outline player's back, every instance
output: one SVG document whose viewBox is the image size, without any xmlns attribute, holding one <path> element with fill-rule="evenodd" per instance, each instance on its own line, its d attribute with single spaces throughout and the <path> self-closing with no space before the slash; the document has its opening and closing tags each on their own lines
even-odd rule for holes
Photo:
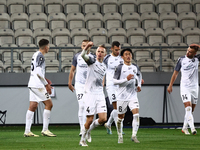
<svg viewBox="0 0 200 150">
<path fill-rule="evenodd" d="M 40 51 L 38 51 L 34 53 L 32 58 L 31 67 L 31 71 L 29 80 L 28 87 L 43 88 L 44 86 L 42 82 L 40 80 L 37 75 L 38 74 L 42 75 L 43 78 L 45 78 L 45 59 L 43 55 Z"/>
</svg>

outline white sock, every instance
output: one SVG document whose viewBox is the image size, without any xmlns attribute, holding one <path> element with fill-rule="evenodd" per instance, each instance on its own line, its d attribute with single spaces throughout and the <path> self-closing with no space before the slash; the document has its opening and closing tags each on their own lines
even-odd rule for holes
<svg viewBox="0 0 200 150">
<path fill-rule="evenodd" d="M 82 131 L 84 129 L 84 125 L 86 121 L 86 117 L 84 111 L 84 107 L 82 103 L 83 102 L 79 102 L 79 108 L 78 115 L 80 127 L 80 131 Z"/>
<path fill-rule="evenodd" d="M 118 113 L 116 109 L 114 109 L 113 112 L 113 118 L 117 129 L 118 114 Z"/>
<path fill-rule="evenodd" d="M 90 126 L 90 129 L 89 127 L 88 132 L 92 132 L 90 131 L 92 130 L 96 127 L 100 125 L 98 121 L 100 119 L 95 119 L 97 120 L 94 120 Z"/>
<path fill-rule="evenodd" d="M 118 118 L 117 124 L 117 128 L 118 136 L 122 136 L 122 130 L 121 126 L 122 122 L 123 119 Z"/>
<path fill-rule="evenodd" d="M 26 121 L 25 132 L 27 135 L 30 131 L 31 127 L 34 114 L 34 112 L 29 110 L 27 110 L 26 117 Z"/>
<path fill-rule="evenodd" d="M 139 114 L 135 114 L 133 115 L 132 128 L 132 136 L 136 136 L 137 132 L 139 128 Z"/>
<path fill-rule="evenodd" d="M 43 116 L 43 130 L 41 131 L 45 131 L 48 130 L 49 123 L 50 117 L 50 112 L 52 111 L 44 109 Z"/>
<path fill-rule="evenodd" d="M 188 127 L 187 119 L 186 118 L 186 114 L 184 117 L 183 129 L 187 129 Z"/>
<path fill-rule="evenodd" d="M 85 125 L 82 130 L 83 130 L 81 138 L 81 141 L 86 141 L 86 135 L 88 131 L 88 129 L 85 129 Z"/>
<path fill-rule="evenodd" d="M 115 109 L 114 108 L 110 114 L 110 116 L 107 122 L 107 125 L 110 126 L 111 126 L 114 120 L 113 115 Z"/>
<path fill-rule="evenodd" d="M 187 118 L 187 122 L 192 130 L 193 128 L 194 130 L 194 119 L 192 113 L 192 108 L 193 107 L 189 106 L 185 108 L 185 113 L 186 111 L 185 116 L 186 120 Z"/>
</svg>

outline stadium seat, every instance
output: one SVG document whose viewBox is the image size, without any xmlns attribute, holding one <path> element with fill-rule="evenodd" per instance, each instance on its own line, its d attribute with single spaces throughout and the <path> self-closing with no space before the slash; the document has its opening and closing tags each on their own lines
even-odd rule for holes
<svg viewBox="0 0 200 150">
<path fill-rule="evenodd" d="M 101 13 L 97 12 L 90 12 L 86 14 L 85 17 L 86 28 L 89 30 L 91 30 L 93 28 L 102 28 L 103 26 L 103 17 Z"/>
<path fill-rule="evenodd" d="M 19 47 L 15 44 L 6 44 L 2 45 L 2 47 L 6 47 L 11 48 L 9 49 L 5 49 L 2 53 L 2 61 L 4 62 L 10 59 L 11 59 L 11 49 L 12 47 L 16 47 L 14 48 Z M 19 60 L 20 59 L 19 50 L 20 49 L 13 49 L 13 60 Z"/>
<path fill-rule="evenodd" d="M 26 5 L 25 0 L 7 0 L 8 13 L 10 14 L 17 13 L 25 13 L 25 3 Z"/>
<path fill-rule="evenodd" d="M 30 28 L 30 29 L 34 30 L 40 28 L 48 28 L 48 24 L 47 15 L 44 13 L 33 13 L 29 16 Z"/>
<path fill-rule="evenodd" d="M 155 0 L 156 11 L 157 13 L 170 12 L 174 12 L 174 4 L 173 0 L 166 0 L 168 1 L 164 0 Z"/>
<path fill-rule="evenodd" d="M 197 17 L 198 28 L 200 28 L 200 12 L 199 14 L 198 12 Z"/>
<path fill-rule="evenodd" d="M 107 31 L 105 28 L 93 28 L 92 30 L 91 28 L 89 35 L 92 42 L 93 40 L 94 45 L 96 45 L 98 43 L 107 43 L 108 42 Z"/>
<path fill-rule="evenodd" d="M 162 59 L 162 70 L 160 70 L 160 60 L 159 58 L 156 62 L 156 65 L 157 71 L 172 72 L 174 71 L 174 62 L 170 59 Z"/>
<path fill-rule="evenodd" d="M 47 52 L 44 56 L 46 61 L 47 60 L 57 60 L 57 50 L 53 49 L 49 49 L 48 54 Z"/>
<path fill-rule="evenodd" d="M 138 2 L 137 0 L 138 8 L 138 12 L 141 14 L 145 12 L 155 12 L 155 9 L 154 0 L 139 0 Z"/>
<path fill-rule="evenodd" d="M 52 31 L 53 44 L 57 45 L 57 46 L 62 43 L 71 43 L 70 32 L 68 29 L 64 28 L 57 28 Z"/>
<path fill-rule="evenodd" d="M 138 13 L 134 12 L 128 12 L 124 13 L 122 17 L 123 27 L 124 29 L 128 30 L 128 29 L 133 27 L 136 28 L 141 26 L 140 23 L 140 15 Z"/>
<path fill-rule="evenodd" d="M 59 56 L 59 50 L 58 50 L 58 61 L 61 58 L 61 60 L 63 60 L 63 58 L 65 58 L 66 55 L 67 53 L 65 53 L 64 55 L 62 55 L 62 52 L 69 52 L 70 54 L 69 56 L 71 56 L 72 52 L 75 54 L 76 53 L 76 50 L 73 47 L 75 46 L 73 44 L 65 44 L 65 43 L 59 44 L 58 47 L 66 47 L 61 49 L 61 57 Z M 71 48 L 72 48 L 72 49 Z M 64 57 L 63 57 L 64 56 Z"/>
<path fill-rule="evenodd" d="M 13 62 L 13 72 L 18 73 L 23 73 L 22 62 L 19 60 L 14 59 Z M 5 61 L 4 64 L 5 72 L 11 72 L 11 59 L 9 59 Z"/>
<path fill-rule="evenodd" d="M 106 13 L 104 16 L 104 20 L 105 28 L 108 30 L 114 27 L 116 27 L 121 28 L 122 26 L 121 15 L 119 13 L 115 12 L 111 13 Z"/>
<path fill-rule="evenodd" d="M 148 28 L 146 31 L 147 44 L 148 42 L 151 46 L 152 45 L 155 43 L 159 43 L 157 42 L 163 43 L 164 42 L 164 38 L 165 38 L 163 30 L 160 28 Z"/>
<path fill-rule="evenodd" d="M 134 54 L 134 57 L 133 57 L 135 61 L 140 60 L 138 59 L 143 58 L 142 54 L 141 56 L 142 51 L 144 51 L 145 55 L 144 56 L 144 58 L 151 58 L 151 52 L 149 48 L 151 46 L 147 43 L 145 43 L 139 42 L 141 43 L 136 43 L 132 46 L 136 47 L 132 49 L 133 55 L 137 50 L 137 55 L 135 56 Z M 143 47 L 145 48 L 140 48 Z M 141 52 L 139 52 L 140 50 Z"/>
<path fill-rule="evenodd" d="M 71 33 L 72 44 L 76 46 L 79 44 L 81 44 L 83 40 L 88 39 L 89 39 L 89 34 L 87 29 L 83 28 L 76 28 L 72 30 Z"/>
<path fill-rule="evenodd" d="M 191 0 L 174 0 L 175 11 L 177 14 L 183 12 L 191 12 L 192 10 L 192 5 Z"/>
<path fill-rule="evenodd" d="M 81 0 L 63 0 L 64 13 L 67 14 L 73 12 L 81 12 Z"/>
<path fill-rule="evenodd" d="M 10 29 L 10 16 L 6 13 L 0 13 L 0 29 Z"/>
<path fill-rule="evenodd" d="M 142 12 L 141 19 L 142 27 L 143 29 L 147 29 L 152 27 L 156 28 L 159 27 L 159 21 L 158 14 L 154 12 L 144 12 L 143 14 Z"/>
<path fill-rule="evenodd" d="M 111 45 L 113 41 L 117 41 L 121 43 L 127 43 L 127 40 L 126 33 L 125 29 L 121 28 L 112 28 L 108 30 L 108 34 L 109 42 Z"/>
<path fill-rule="evenodd" d="M 159 19 L 161 26 L 161 28 L 165 30 L 166 28 L 171 27 L 178 27 L 177 14 L 173 12 L 164 12 L 159 15 Z"/>
<path fill-rule="evenodd" d="M 82 0 L 82 3 L 83 13 L 86 14 L 90 12 L 100 12 L 100 2 L 95 0 Z"/>
<path fill-rule="evenodd" d="M 23 64 L 25 64 L 23 63 L 27 60 L 30 60 L 30 63 L 31 61 L 31 59 L 33 55 L 37 50 L 37 46 L 34 44 L 23 44 L 19 47 L 22 48 L 26 47 L 28 49 L 20 49 L 21 56 L 21 60 Z M 30 66 L 31 63 L 28 65 Z M 23 68 L 25 69 L 24 66 Z M 32 49 L 33 48 L 35 49 Z"/>
<path fill-rule="evenodd" d="M 7 13 L 7 9 L 6 0 L 1 0 L 0 3 L 0 13 Z"/>
<path fill-rule="evenodd" d="M 44 38 L 45 39 L 49 40 L 50 45 L 52 42 L 51 35 L 51 31 L 49 29 L 45 28 L 39 28 L 35 30 L 34 29 L 33 36 L 35 39 L 35 44 L 38 45 L 38 42 L 42 39 Z"/>
<path fill-rule="evenodd" d="M 0 29 L 0 45 L 6 44 L 10 44 L 15 43 L 14 37 L 14 33 L 13 30 L 9 29 Z"/>
<path fill-rule="evenodd" d="M 53 30 L 57 28 L 66 28 L 66 18 L 65 14 L 61 13 L 50 13 L 48 17 L 49 27 L 50 30 Z"/>
<path fill-rule="evenodd" d="M 15 37 L 17 46 L 18 45 L 26 44 L 30 44 L 33 43 L 33 34 L 31 30 L 27 28 L 19 28 L 21 29 L 17 29 L 15 32 Z"/>
<path fill-rule="evenodd" d="M 35 1 L 31 0 L 26 0 L 26 4 L 27 12 L 28 14 L 44 12 L 44 2 L 40 0 L 33 0 Z"/>
<path fill-rule="evenodd" d="M 174 43 L 170 46 L 174 46 L 179 47 L 177 48 L 173 48 L 171 49 L 172 53 L 171 51 L 171 57 L 173 61 L 177 62 L 178 58 L 182 56 L 186 55 L 187 48 L 179 48 L 181 46 L 186 46 L 187 47 L 187 44 L 183 43 Z"/>
<path fill-rule="evenodd" d="M 0 73 L 3 73 L 4 71 L 3 63 L 0 59 Z"/>
<path fill-rule="evenodd" d="M 129 12 L 137 12 L 137 1 L 135 0 L 119 0 L 118 2 L 119 8 L 119 12 L 122 14 Z"/>
<path fill-rule="evenodd" d="M 166 29 L 165 28 L 164 34 L 165 32 L 166 42 L 167 44 L 172 45 L 174 43 L 178 42 L 182 43 L 183 41 L 182 30 L 180 28 L 176 27 L 170 27 Z"/>
<path fill-rule="evenodd" d="M 57 60 L 45 60 L 45 64 L 46 64 L 45 68 L 45 72 L 47 73 L 51 73 L 49 72 L 54 73 L 60 72 L 59 71 L 59 61 Z"/>
<path fill-rule="evenodd" d="M 131 28 L 127 30 L 127 34 L 128 42 L 129 44 L 134 45 L 136 43 L 142 43 L 140 42 L 145 43 L 146 42 L 145 37 L 146 39 L 145 32 L 142 28 Z"/>
<path fill-rule="evenodd" d="M 118 12 L 118 1 L 116 0 L 108 0 L 110 1 L 106 0 L 100 0 L 101 13 L 104 14 L 110 12 Z"/>
<path fill-rule="evenodd" d="M 23 60 L 22 67 L 24 70 L 24 72 L 29 73 L 31 72 L 31 59 L 26 59 L 24 62 Z"/>
<path fill-rule="evenodd" d="M 147 49 L 137 49 L 139 50 L 135 50 L 134 53 L 134 60 L 136 60 L 136 62 L 142 58 L 147 58 L 151 59 L 151 52 Z"/>
<path fill-rule="evenodd" d="M 195 13 L 191 12 L 181 12 L 183 13 L 179 13 L 178 18 L 179 24 L 181 29 L 184 29 L 188 27 L 197 27 L 197 23 L 196 18 L 197 20 Z"/>
<path fill-rule="evenodd" d="M 154 60 L 158 60 L 160 57 L 161 59 L 160 54 L 160 48 L 156 49 L 158 48 L 153 48 L 154 50 L 152 52 L 152 59 Z M 167 48 L 163 48 L 161 49 L 162 55 L 161 54 L 162 58 L 170 58 L 171 55 L 169 54 L 171 54 L 169 49 Z M 168 44 L 164 43 L 155 43 L 151 46 L 161 46 L 159 47 L 166 46 L 170 46 Z"/>
<path fill-rule="evenodd" d="M 69 50 L 71 49 L 62 49 L 61 52 L 61 61 L 63 61 L 65 59 L 71 59 L 72 61 L 74 54 L 75 56 L 75 51 L 73 49 Z"/>
<path fill-rule="evenodd" d="M 62 62 L 62 72 L 68 72 L 69 74 L 70 70 L 72 63 L 72 59 L 64 59 Z"/>
<path fill-rule="evenodd" d="M 73 30 L 71 29 L 78 28 L 84 28 L 85 26 L 84 15 L 82 13 L 76 12 L 71 12 L 73 13 L 69 13 L 67 16 L 68 29 Z"/>
<path fill-rule="evenodd" d="M 142 58 L 138 60 L 137 63 L 138 66 L 141 72 L 156 72 L 155 61 L 150 58 Z"/>
<path fill-rule="evenodd" d="M 189 28 L 187 28 L 183 30 L 184 42 L 189 45 L 194 43 L 198 44 L 200 41 L 200 29 L 195 27 L 193 28 L 187 27 Z"/>
<path fill-rule="evenodd" d="M 63 12 L 63 9 L 62 0 L 44 0 L 45 6 L 45 10 L 46 14 L 55 13 Z"/>
<path fill-rule="evenodd" d="M 15 30 L 22 28 L 29 28 L 29 22 L 28 15 L 25 13 L 13 13 L 11 16 L 12 29 Z"/>
<path fill-rule="evenodd" d="M 195 13 L 200 13 L 200 0 L 195 0 L 191 1 L 193 2 L 193 8 Z"/>
</svg>

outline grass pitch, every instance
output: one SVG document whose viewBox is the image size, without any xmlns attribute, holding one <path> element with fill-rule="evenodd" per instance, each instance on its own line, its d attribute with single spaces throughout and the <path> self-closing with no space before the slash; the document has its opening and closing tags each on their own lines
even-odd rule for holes
<svg viewBox="0 0 200 150">
<path fill-rule="evenodd" d="M 124 128 L 125 135 L 124 136 L 124 144 L 118 144 L 118 139 L 115 127 L 113 125 L 112 129 L 113 135 L 107 135 L 105 127 L 101 126 L 93 130 L 91 134 L 92 138 L 92 142 L 88 143 L 88 147 L 80 147 L 79 144 L 80 139 L 79 134 L 79 126 L 50 126 L 50 131 L 57 135 L 57 137 L 43 137 L 40 133 L 42 129 L 42 126 L 32 126 L 32 132 L 41 136 L 39 137 L 23 137 L 24 130 L 24 126 L 12 126 L 10 127 L 0 126 L 0 150 L 69 150 L 85 149 L 90 150 L 132 150 L 130 149 L 139 150 L 167 150 L 171 149 L 176 150 L 190 150 L 188 149 L 196 150 L 200 150 L 200 129 L 197 129 L 197 135 L 184 135 L 180 129 L 161 129 L 151 128 L 147 129 L 143 128 L 140 128 L 137 135 L 140 143 L 135 143 L 131 141 L 131 137 L 132 129 L 130 128 Z"/>
</svg>

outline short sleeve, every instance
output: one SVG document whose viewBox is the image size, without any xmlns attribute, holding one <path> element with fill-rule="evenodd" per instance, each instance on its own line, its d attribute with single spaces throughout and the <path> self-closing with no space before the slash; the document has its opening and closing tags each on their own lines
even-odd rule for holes
<svg viewBox="0 0 200 150">
<path fill-rule="evenodd" d="M 77 59 L 80 53 L 76 53 L 78 54 L 74 55 L 72 63 L 72 65 L 76 67 L 77 65 Z"/>
<path fill-rule="evenodd" d="M 183 58 L 181 56 L 178 60 L 176 65 L 175 68 L 176 71 L 180 71 L 181 67 L 181 63 Z"/>
<path fill-rule="evenodd" d="M 43 55 L 41 54 L 43 53 L 38 53 L 37 57 L 36 58 L 36 67 L 41 67 L 45 61 L 45 59 Z"/>
</svg>

